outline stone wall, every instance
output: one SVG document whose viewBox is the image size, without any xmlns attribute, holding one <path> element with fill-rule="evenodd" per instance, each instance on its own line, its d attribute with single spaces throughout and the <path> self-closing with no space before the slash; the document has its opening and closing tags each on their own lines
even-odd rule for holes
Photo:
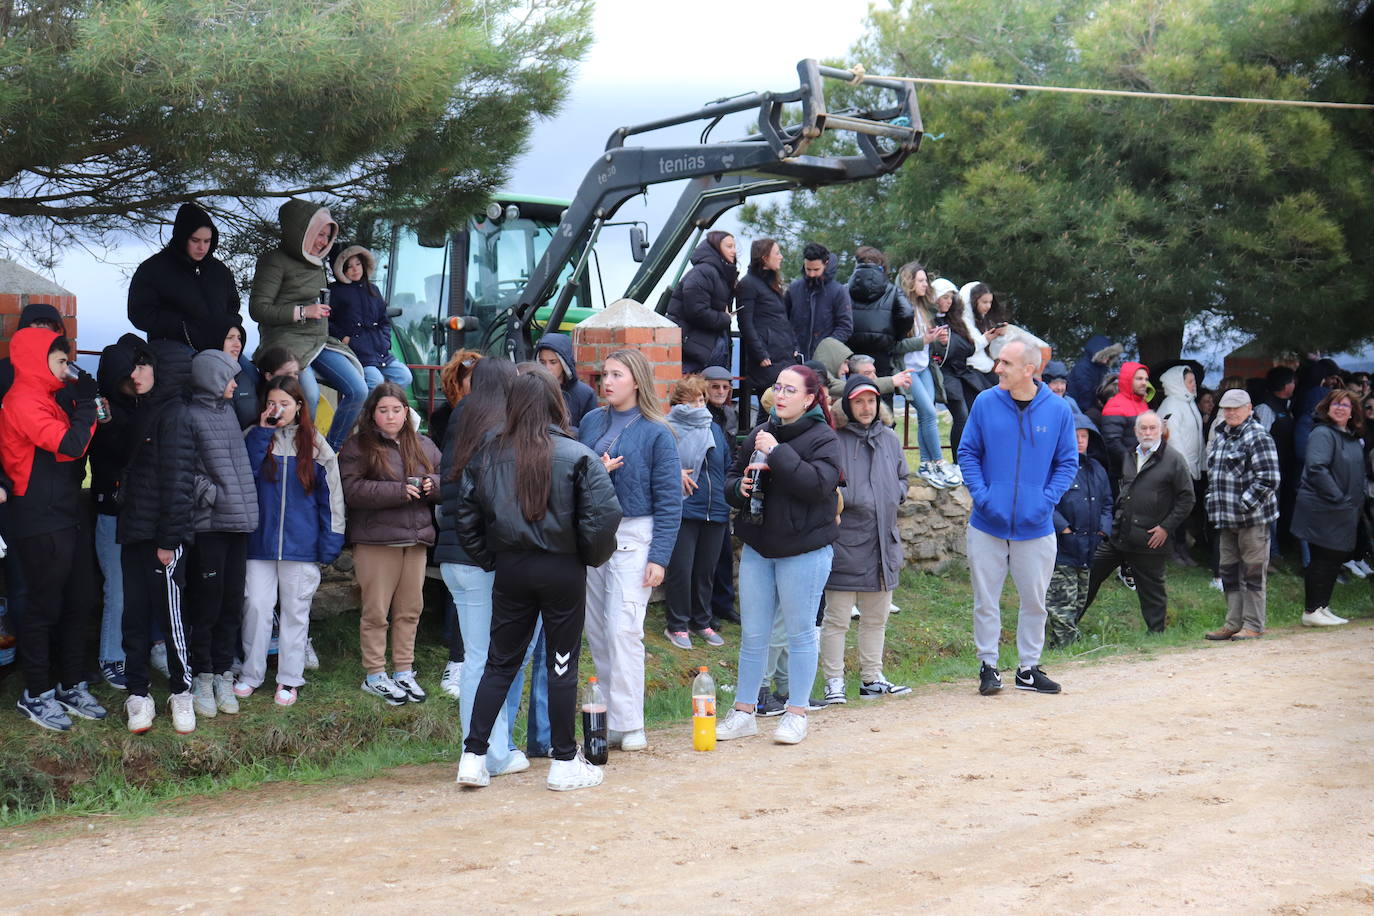
<svg viewBox="0 0 1374 916">
<path fill-rule="evenodd" d="M 965 533 L 971 506 L 971 498 L 966 487 L 947 489 L 934 488 L 919 480 L 908 489 L 907 501 L 898 509 L 898 525 L 908 569 L 925 572 L 942 572 L 953 563 L 965 561 Z"/>
</svg>

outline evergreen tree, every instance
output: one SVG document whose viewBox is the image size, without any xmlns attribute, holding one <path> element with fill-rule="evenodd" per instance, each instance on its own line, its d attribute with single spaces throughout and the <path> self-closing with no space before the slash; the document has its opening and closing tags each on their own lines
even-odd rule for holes
<svg viewBox="0 0 1374 916">
<path fill-rule="evenodd" d="M 6 219 L 0 244 L 49 263 L 65 244 L 161 223 L 178 204 L 194 198 L 235 228 L 252 225 L 255 207 L 270 214 L 285 196 L 304 195 L 348 209 L 441 227 L 468 215 L 502 182 L 535 117 L 553 114 L 567 95 L 571 68 L 589 46 L 590 0 L 338 0 L 325 4 L 254 0 L 0 0 L 0 212 Z"/>
<path fill-rule="evenodd" d="M 1324 110 L 917 86 L 926 136 L 918 154 L 886 181 L 794 194 L 784 206 L 746 209 L 748 228 L 796 244 L 815 239 L 840 252 L 870 243 L 886 250 L 895 265 L 913 257 L 957 281 L 984 280 L 1013 303 L 1015 319 L 1071 354 L 1083 338 L 1096 331 L 1136 340 L 1147 361 L 1178 355 L 1190 319 L 1212 334 L 1234 328 L 1278 350 L 1339 348 L 1374 335 L 1370 274 L 1374 253 L 1374 121 L 1368 112 Z M 935 4 L 904 2 L 871 13 L 868 31 L 852 54 L 870 73 L 1231 96 L 1370 102 L 1368 3 L 1291 0 L 956 0 Z"/>
</svg>

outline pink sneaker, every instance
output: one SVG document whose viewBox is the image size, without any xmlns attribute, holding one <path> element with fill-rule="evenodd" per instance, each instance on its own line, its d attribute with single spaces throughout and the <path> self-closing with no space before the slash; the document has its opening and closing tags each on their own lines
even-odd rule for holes
<svg viewBox="0 0 1374 916">
<path fill-rule="evenodd" d="M 274 702 L 280 706 L 293 706 L 297 699 L 297 688 L 278 684 L 274 698 Z"/>
<path fill-rule="evenodd" d="M 243 681 L 236 681 L 232 689 L 235 696 L 241 698 L 246 698 L 252 695 L 256 688 Z"/>
</svg>

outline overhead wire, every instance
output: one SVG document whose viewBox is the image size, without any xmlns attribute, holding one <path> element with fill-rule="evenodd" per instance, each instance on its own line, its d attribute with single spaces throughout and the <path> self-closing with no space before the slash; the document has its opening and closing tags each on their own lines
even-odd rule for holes
<svg viewBox="0 0 1374 916">
<path fill-rule="evenodd" d="M 1314 100 L 1282 99 L 1187 94 L 1133 90 L 1122 90 L 1025 84 L 937 78 L 868 75 L 861 64 L 848 69 L 855 76 L 849 83 L 858 85 L 868 78 L 925 85 L 956 86 L 1099 96 L 1144 98 L 1165 100 L 1333 109 L 1356 110 L 1374 110 L 1374 103 L 1355 103 Z"/>
</svg>

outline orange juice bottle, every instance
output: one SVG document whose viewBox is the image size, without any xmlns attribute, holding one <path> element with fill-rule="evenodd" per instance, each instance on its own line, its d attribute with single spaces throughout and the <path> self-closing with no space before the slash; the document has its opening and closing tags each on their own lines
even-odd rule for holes
<svg viewBox="0 0 1374 916">
<path fill-rule="evenodd" d="M 706 666 L 700 666 L 692 685 L 693 735 L 693 749 L 699 751 L 710 751 L 716 748 L 716 701 L 715 686 Z"/>
</svg>

